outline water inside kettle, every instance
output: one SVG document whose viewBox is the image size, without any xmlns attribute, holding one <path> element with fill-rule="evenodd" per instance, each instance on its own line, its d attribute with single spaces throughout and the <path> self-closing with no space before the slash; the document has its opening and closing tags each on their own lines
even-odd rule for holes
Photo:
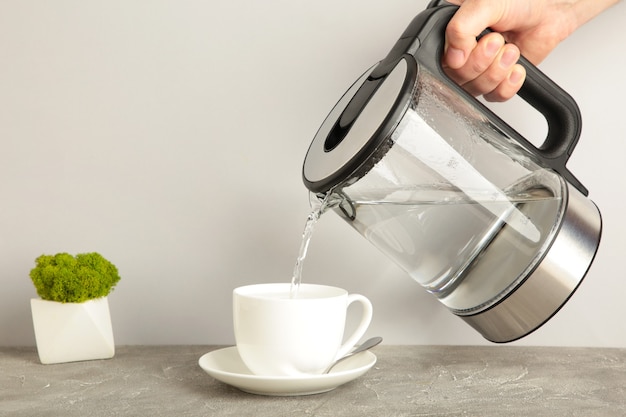
<svg viewBox="0 0 626 417">
<path fill-rule="evenodd" d="M 393 191 L 384 199 L 376 200 L 350 201 L 351 218 L 349 223 L 375 246 L 401 266 L 416 281 L 456 313 L 470 313 L 490 306 L 517 284 L 536 263 L 544 245 L 549 244 L 556 230 L 555 221 L 563 210 L 563 199 L 541 184 L 560 179 L 549 171 L 539 170 L 504 191 L 504 198 L 494 200 L 488 192 L 481 198 L 475 193 L 471 196 L 455 187 L 415 188 L 411 190 Z M 519 218 L 524 217 L 527 226 L 520 229 Z"/>
</svg>

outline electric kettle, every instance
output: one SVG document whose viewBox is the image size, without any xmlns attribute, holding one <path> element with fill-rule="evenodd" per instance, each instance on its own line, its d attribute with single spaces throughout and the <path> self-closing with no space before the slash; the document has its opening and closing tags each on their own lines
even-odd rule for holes
<svg viewBox="0 0 626 417">
<path fill-rule="evenodd" d="M 458 7 L 435 1 L 414 19 L 385 58 L 366 71 L 339 100 L 316 133 L 303 163 L 303 181 L 315 199 L 331 201 L 330 208 L 398 265 L 456 315 L 462 318 L 491 342 L 510 342 L 529 334 L 550 319 L 572 295 L 588 271 L 599 246 L 602 216 L 594 203 L 587 198 L 588 191 L 565 166 L 576 145 L 581 131 L 581 116 L 575 101 L 550 79 L 522 57 L 528 76 L 518 95 L 545 117 L 549 129 L 542 146 L 535 146 L 448 77 L 440 66 L 446 26 Z"/>
</svg>

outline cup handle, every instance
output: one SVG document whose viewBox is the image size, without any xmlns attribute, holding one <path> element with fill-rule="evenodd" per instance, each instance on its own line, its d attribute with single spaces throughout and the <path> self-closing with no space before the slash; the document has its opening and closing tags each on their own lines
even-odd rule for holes
<svg viewBox="0 0 626 417">
<path fill-rule="evenodd" d="M 365 333 L 371 321 L 373 313 L 373 308 L 371 302 L 365 296 L 358 294 L 349 294 L 347 300 L 346 309 L 354 302 L 361 302 L 363 311 L 361 320 L 356 329 L 343 345 L 341 345 L 335 358 L 337 360 L 346 355 L 354 346 Z"/>
</svg>

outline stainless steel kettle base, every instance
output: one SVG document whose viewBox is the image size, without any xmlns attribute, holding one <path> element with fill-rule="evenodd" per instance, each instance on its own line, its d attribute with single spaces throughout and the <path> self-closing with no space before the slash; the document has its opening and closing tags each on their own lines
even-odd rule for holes
<svg viewBox="0 0 626 417">
<path fill-rule="evenodd" d="M 549 250 L 540 264 L 524 281 L 497 304 L 490 308 L 474 315 L 458 315 L 483 335 L 488 340 L 500 343 L 513 341 L 529 334 L 547 322 L 568 300 L 584 278 L 596 254 L 599 244 L 602 225 L 600 212 L 593 202 L 588 199 L 572 186 L 568 184 L 568 203 L 560 230 Z"/>
</svg>

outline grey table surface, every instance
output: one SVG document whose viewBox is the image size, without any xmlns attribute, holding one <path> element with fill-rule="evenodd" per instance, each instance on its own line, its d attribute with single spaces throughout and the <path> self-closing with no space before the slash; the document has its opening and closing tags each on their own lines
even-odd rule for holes
<svg viewBox="0 0 626 417">
<path fill-rule="evenodd" d="M 462 416 L 626 416 L 626 349 L 567 348 L 559 347 L 519 347 L 508 345 L 480 346 L 394 346 L 380 345 L 372 351 L 379 357 L 376 365 L 366 374 L 327 393 L 294 397 L 273 397 L 248 394 L 212 378 L 199 367 L 198 358 L 219 346 L 120 346 L 113 359 L 50 365 L 40 365 L 35 348 L 0 348 L 0 416 L 151 416 Z"/>
</svg>

